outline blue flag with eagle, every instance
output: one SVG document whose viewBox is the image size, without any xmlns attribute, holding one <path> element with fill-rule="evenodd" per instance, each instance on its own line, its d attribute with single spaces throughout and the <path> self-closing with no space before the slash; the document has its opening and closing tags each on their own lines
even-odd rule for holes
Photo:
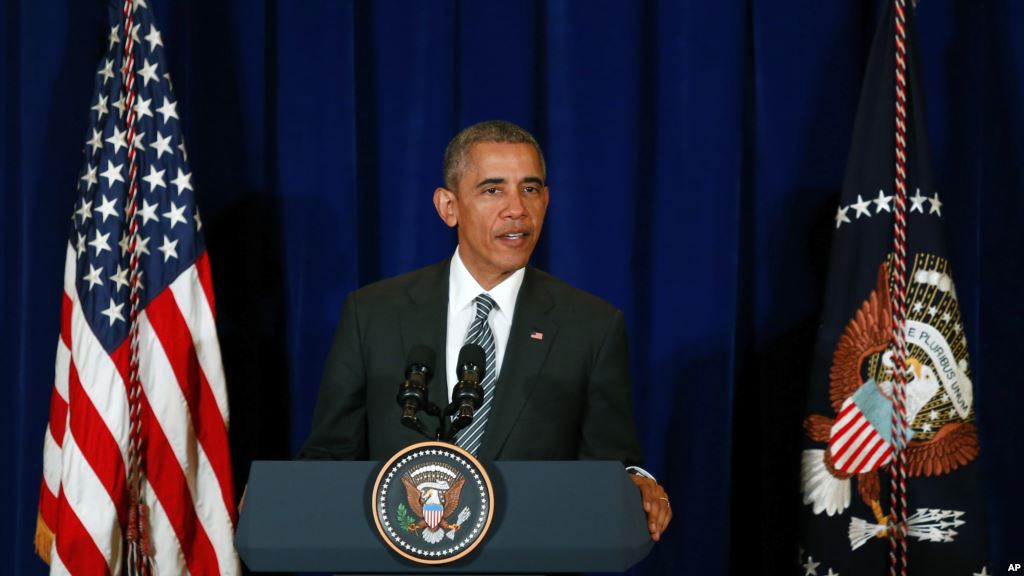
<svg viewBox="0 0 1024 576">
<path fill-rule="evenodd" d="M 887 532 L 890 510 L 890 483 L 895 441 L 892 422 L 895 342 L 893 336 L 893 223 L 895 206 L 895 105 L 896 29 L 893 2 L 889 2 L 873 41 L 862 88 L 839 206 L 835 213 L 832 252 L 812 376 L 801 459 L 800 574 L 804 576 L 888 575 L 890 547 Z M 945 216 L 941 191 L 932 177 L 912 14 L 907 10 L 909 108 L 906 132 L 906 389 L 906 482 L 909 573 L 973 576 L 991 574 L 979 475 L 979 446 L 968 346 L 944 239 Z"/>
</svg>

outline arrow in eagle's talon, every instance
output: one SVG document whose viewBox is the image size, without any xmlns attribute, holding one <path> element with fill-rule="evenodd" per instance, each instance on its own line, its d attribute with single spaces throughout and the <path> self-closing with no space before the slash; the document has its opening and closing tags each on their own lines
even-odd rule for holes
<svg viewBox="0 0 1024 576">
<path fill-rule="evenodd" d="M 877 523 L 886 527 L 888 523 L 888 515 L 884 514 L 881 508 L 880 502 L 877 500 L 871 500 L 870 506 L 872 510 L 875 517 Z"/>
</svg>

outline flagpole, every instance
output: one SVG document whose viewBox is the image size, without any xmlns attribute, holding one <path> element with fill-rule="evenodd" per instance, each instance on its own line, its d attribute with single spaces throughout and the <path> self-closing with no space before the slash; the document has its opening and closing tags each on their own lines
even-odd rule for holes
<svg viewBox="0 0 1024 576">
<path fill-rule="evenodd" d="M 895 26 L 895 157 L 894 254 L 894 264 L 891 270 L 891 283 L 893 287 L 892 326 L 895 345 L 894 363 L 895 369 L 894 377 L 892 418 L 894 437 L 894 455 L 891 466 L 891 505 L 889 535 L 890 543 L 890 576 L 907 575 L 907 506 L 906 483 L 907 470 L 906 449 L 906 431 L 908 426 L 906 409 L 907 361 L 907 350 L 905 338 L 906 308 L 906 140 L 907 127 L 906 38 L 905 0 L 894 0 Z"/>
</svg>

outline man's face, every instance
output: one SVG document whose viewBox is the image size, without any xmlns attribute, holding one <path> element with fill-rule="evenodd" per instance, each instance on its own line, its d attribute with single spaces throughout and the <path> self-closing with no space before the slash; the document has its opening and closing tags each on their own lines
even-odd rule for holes
<svg viewBox="0 0 1024 576">
<path fill-rule="evenodd" d="M 490 289 L 516 270 L 526 265 L 539 237 L 549 198 L 538 153 L 530 143 L 475 143 L 469 150 L 466 166 L 460 178 L 455 192 L 440 187 L 435 191 L 434 202 L 439 214 L 449 227 L 457 226 L 461 257 L 468 270 L 485 289 Z"/>
</svg>

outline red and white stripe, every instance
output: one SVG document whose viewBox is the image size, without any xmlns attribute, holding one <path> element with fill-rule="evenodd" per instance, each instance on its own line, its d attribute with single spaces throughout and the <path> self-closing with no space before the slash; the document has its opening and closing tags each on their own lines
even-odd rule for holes
<svg viewBox="0 0 1024 576">
<path fill-rule="evenodd" d="M 892 458 L 892 448 L 867 419 L 854 401 L 850 397 L 844 403 L 830 433 L 829 448 L 833 464 L 836 469 L 852 474 L 861 474 L 875 470 L 884 465 Z"/>
<path fill-rule="evenodd" d="M 232 539 L 236 515 L 227 435 L 228 409 L 225 383 L 215 328 L 212 285 L 208 257 L 205 253 L 141 312 L 139 354 L 145 454 L 143 458 L 154 572 L 162 574 L 237 574 L 240 569 Z M 44 464 L 39 515 L 55 536 L 51 554 L 51 574 L 121 574 L 124 562 L 124 534 L 128 513 L 126 476 L 129 435 L 128 394 L 129 342 L 108 355 L 87 324 L 76 289 L 76 253 L 69 245 L 66 261 L 62 319 L 49 421 L 44 443 Z"/>
</svg>

